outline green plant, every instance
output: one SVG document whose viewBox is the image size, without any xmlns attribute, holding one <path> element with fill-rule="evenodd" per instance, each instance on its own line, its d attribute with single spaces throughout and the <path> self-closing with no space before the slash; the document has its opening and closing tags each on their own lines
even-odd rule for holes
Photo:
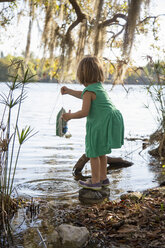
<svg viewBox="0 0 165 248">
<path fill-rule="evenodd" d="M 158 147 L 156 150 L 155 155 L 157 155 L 163 160 L 165 157 L 165 68 L 164 63 L 160 61 L 154 62 L 150 56 L 148 56 L 149 61 L 148 65 L 144 68 L 139 68 L 136 70 L 137 74 L 139 69 L 140 69 L 144 75 L 145 80 L 146 78 L 147 84 L 145 87 L 147 94 L 149 94 L 156 113 L 154 116 L 154 118 L 157 123 L 157 129 L 150 137 L 150 142 L 153 143 L 158 142 Z M 150 110 L 150 105 L 148 104 L 144 106 Z M 142 78 L 144 82 L 144 80 L 142 77 L 141 80 Z M 153 112 L 153 110 L 150 111 Z"/>
<path fill-rule="evenodd" d="M 0 103 L 4 105 L 4 108 L 0 124 L 0 202 L 1 204 L 0 209 L 2 214 L 10 212 L 10 200 L 14 187 L 14 179 L 15 175 L 21 148 L 24 143 L 30 138 L 36 134 L 30 126 L 27 126 L 21 130 L 19 130 L 19 126 L 20 112 L 23 101 L 27 98 L 26 90 L 26 86 L 30 81 L 34 75 L 30 75 L 29 69 L 24 67 L 23 61 L 13 60 L 9 69 L 10 69 L 10 76 L 14 81 L 10 83 L 6 83 L 9 89 L 8 94 L 0 94 Z M 13 108 L 17 109 L 16 110 L 16 114 L 13 114 Z M 18 140 L 18 146 L 16 147 L 15 145 Z M 12 126 L 14 121 L 14 127 Z M 3 215 L 2 217 L 3 221 L 4 219 Z"/>
<path fill-rule="evenodd" d="M 161 211 L 164 211 L 165 210 L 164 207 L 164 203 L 161 203 L 160 207 Z"/>
</svg>

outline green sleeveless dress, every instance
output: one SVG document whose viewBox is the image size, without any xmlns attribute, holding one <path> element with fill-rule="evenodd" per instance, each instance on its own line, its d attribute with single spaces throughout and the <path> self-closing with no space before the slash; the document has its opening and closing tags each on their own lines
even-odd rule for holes
<svg viewBox="0 0 165 248">
<path fill-rule="evenodd" d="M 97 98 L 91 102 L 91 106 L 89 114 L 87 117 L 86 128 L 85 148 L 86 156 L 90 158 L 91 157 L 96 157 L 107 154 L 111 153 L 111 148 L 119 148 L 123 145 L 124 141 L 124 124 L 122 114 L 116 108 L 111 101 L 109 97 L 102 84 L 103 83 L 97 82 L 99 83 L 94 83 L 87 86 L 83 91 L 81 96 L 83 99 L 83 94 L 87 91 L 95 92 Z"/>
</svg>

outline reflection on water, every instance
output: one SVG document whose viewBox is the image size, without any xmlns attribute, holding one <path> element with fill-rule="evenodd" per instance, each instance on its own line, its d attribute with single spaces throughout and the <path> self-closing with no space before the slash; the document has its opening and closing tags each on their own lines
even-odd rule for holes
<svg viewBox="0 0 165 248">
<path fill-rule="evenodd" d="M 28 88 L 28 97 L 23 105 L 21 113 L 20 126 L 29 125 L 40 132 L 36 136 L 31 139 L 23 146 L 15 179 L 15 184 L 18 189 L 18 193 L 35 197 L 36 196 L 52 198 L 58 202 L 71 200 L 78 201 L 78 193 L 79 187 L 72 174 L 72 170 L 75 164 L 84 152 L 85 122 L 85 118 L 80 120 L 71 120 L 68 124 L 69 132 L 73 135 L 70 139 L 55 137 L 55 124 L 56 116 L 62 105 L 68 112 L 70 108 L 73 112 L 80 109 L 82 104 L 81 100 L 66 95 L 60 96 L 60 86 L 56 84 L 35 83 L 37 84 L 30 84 Z M 142 145 L 140 140 L 132 142 L 126 140 L 124 146 L 120 149 L 113 150 L 111 156 L 117 157 L 121 157 L 134 163 L 131 167 L 111 171 L 108 176 L 111 182 L 110 191 L 111 191 L 110 198 L 115 200 L 120 194 L 130 190 L 137 191 L 158 185 L 160 170 L 155 170 L 153 166 L 149 166 L 150 158 L 146 150 L 142 151 Z M 155 131 L 156 125 L 149 111 L 143 107 L 146 104 L 150 101 L 145 91 L 142 86 L 131 86 L 128 95 L 122 86 L 116 86 L 113 91 L 110 91 L 111 85 L 105 85 L 112 100 L 122 113 L 124 117 L 125 125 L 125 137 L 145 137 Z M 74 89 L 83 90 L 83 85 L 70 85 Z M 90 167 L 88 162 L 86 170 L 87 172 L 86 176 L 90 176 Z M 0 84 L 2 92 L 6 89 L 4 84 Z"/>
</svg>

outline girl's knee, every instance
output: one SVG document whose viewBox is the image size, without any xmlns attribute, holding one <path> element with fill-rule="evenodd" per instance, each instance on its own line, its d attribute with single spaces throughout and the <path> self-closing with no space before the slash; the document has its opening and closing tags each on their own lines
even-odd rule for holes
<svg viewBox="0 0 165 248">
<path fill-rule="evenodd" d="M 106 158 L 106 155 L 102 155 L 98 157 L 101 158 L 99 159 Z"/>
</svg>

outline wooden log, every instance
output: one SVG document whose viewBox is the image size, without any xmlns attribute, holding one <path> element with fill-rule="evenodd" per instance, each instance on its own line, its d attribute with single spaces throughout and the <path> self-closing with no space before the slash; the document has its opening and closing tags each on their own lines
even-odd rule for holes
<svg viewBox="0 0 165 248">
<path fill-rule="evenodd" d="M 117 169 L 119 168 L 128 167 L 132 165 L 133 163 L 126 160 L 121 159 L 123 158 L 117 157 L 119 158 L 111 157 L 107 156 L 107 164 L 110 165 L 106 168 L 109 170 Z M 80 174 L 83 169 L 85 165 L 89 160 L 89 159 L 84 153 L 79 159 L 73 168 L 73 173 L 75 176 L 79 174 Z"/>
</svg>

